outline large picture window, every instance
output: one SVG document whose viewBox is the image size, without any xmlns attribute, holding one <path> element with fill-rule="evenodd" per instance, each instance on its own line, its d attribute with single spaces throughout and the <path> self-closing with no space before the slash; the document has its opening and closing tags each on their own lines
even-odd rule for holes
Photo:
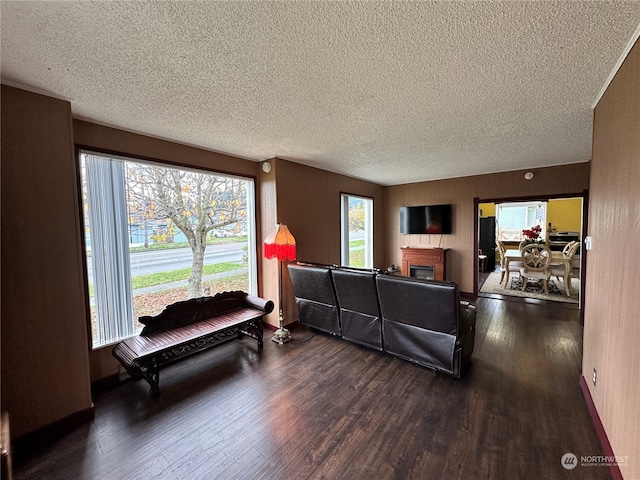
<svg viewBox="0 0 640 480">
<path fill-rule="evenodd" d="M 341 199 L 342 210 L 341 217 L 342 224 L 341 231 L 341 261 L 343 265 L 347 266 L 367 268 L 373 268 L 373 199 L 342 194 Z"/>
<path fill-rule="evenodd" d="M 158 163 L 81 151 L 80 163 L 91 318 L 91 335 L 94 348 L 110 344 L 138 333 L 142 326 L 137 320 L 141 316 L 158 314 L 168 305 L 174 302 L 230 290 L 242 290 L 252 294 L 257 293 L 254 203 L 254 185 L 252 180 L 199 170 L 179 168 Z"/>
<path fill-rule="evenodd" d="M 538 225 L 543 229 L 540 235 L 544 240 L 546 233 L 546 202 L 519 202 L 515 203 L 508 203 L 498 204 L 496 210 L 496 217 L 498 236 L 498 240 L 503 241 L 520 241 L 524 239 L 522 232 L 523 229 L 529 229 L 534 226 Z"/>
</svg>

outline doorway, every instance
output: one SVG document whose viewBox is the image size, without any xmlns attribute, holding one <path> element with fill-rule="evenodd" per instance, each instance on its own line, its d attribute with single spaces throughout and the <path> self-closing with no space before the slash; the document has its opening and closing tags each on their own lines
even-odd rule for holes
<svg viewBox="0 0 640 480">
<path fill-rule="evenodd" d="M 581 243 L 586 231 L 587 207 L 587 191 L 580 194 L 538 197 L 532 198 L 474 199 L 475 223 L 475 246 L 479 255 L 484 254 L 487 258 L 476 266 L 474 292 L 476 296 L 520 297 L 530 299 L 552 300 L 576 305 L 582 309 L 583 301 L 585 261 Z M 526 292 L 521 292 L 521 278 L 512 271 L 508 280 L 501 271 L 500 256 L 496 249 L 496 240 L 501 240 L 506 248 L 516 252 L 523 237 L 523 230 L 528 230 L 536 224 L 540 229 L 540 240 L 553 251 L 560 253 L 566 244 L 572 240 L 580 243 L 571 263 L 570 291 L 573 295 L 566 295 L 564 278 L 551 278 L 549 294 L 544 294 L 542 289 L 536 289 L 536 285 L 525 285 Z"/>
</svg>

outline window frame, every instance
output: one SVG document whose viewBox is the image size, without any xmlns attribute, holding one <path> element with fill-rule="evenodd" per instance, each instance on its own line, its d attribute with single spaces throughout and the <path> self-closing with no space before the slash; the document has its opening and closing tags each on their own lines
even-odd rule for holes
<svg viewBox="0 0 640 480">
<path fill-rule="evenodd" d="M 118 160 L 150 165 L 165 168 L 238 180 L 246 183 L 245 193 L 246 197 L 246 221 L 248 280 L 248 294 L 259 295 L 258 274 L 258 248 L 257 231 L 256 178 L 252 176 L 226 172 L 182 163 L 167 161 L 125 153 L 120 153 L 77 145 L 76 152 L 79 209 L 81 232 L 81 240 L 84 270 L 88 337 L 88 345 L 92 351 L 110 346 L 124 339 L 139 334 L 135 329 L 136 315 L 131 319 L 134 325 L 134 331 L 133 335 L 115 338 L 98 343 L 94 342 L 92 327 L 92 317 L 90 289 L 90 284 L 94 281 L 90 278 L 87 260 L 88 256 L 87 233 L 87 225 L 85 219 L 85 211 L 84 184 L 82 162 L 82 155 L 93 155 Z M 128 222 L 125 230 L 129 231 L 131 226 Z M 133 301 L 133 293 L 130 300 Z"/>
<path fill-rule="evenodd" d="M 344 266 L 352 266 L 358 268 L 374 268 L 373 255 L 374 230 L 373 226 L 374 212 L 374 199 L 371 197 L 346 193 L 341 193 L 341 253 L 341 264 Z M 364 202 L 364 266 L 358 266 L 350 265 L 350 246 L 349 213 L 349 207 L 350 199 L 356 199 Z"/>
<path fill-rule="evenodd" d="M 540 238 L 544 240 L 546 238 L 547 226 L 548 202 L 539 200 L 537 201 L 506 202 L 504 203 L 496 203 L 496 239 L 505 242 L 519 242 L 523 240 L 522 231 L 524 229 L 528 229 L 536 225 L 540 225 L 541 229 Z M 519 231 L 518 235 L 507 238 L 503 234 L 500 217 L 501 217 L 501 209 L 506 208 L 510 209 L 523 208 L 527 209 L 532 207 L 537 209 L 541 207 L 543 208 L 543 214 L 541 219 L 537 215 L 534 219 L 534 223 L 525 225 L 521 227 L 516 227 Z"/>
</svg>

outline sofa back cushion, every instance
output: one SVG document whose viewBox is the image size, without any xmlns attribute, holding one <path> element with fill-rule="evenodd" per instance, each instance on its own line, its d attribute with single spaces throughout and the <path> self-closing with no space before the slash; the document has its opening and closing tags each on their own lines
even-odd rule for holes
<svg viewBox="0 0 640 480">
<path fill-rule="evenodd" d="M 457 285 L 451 282 L 427 281 L 392 275 L 378 275 L 377 280 L 381 312 L 384 319 L 455 336 L 458 331 L 459 294 Z"/>
<path fill-rule="evenodd" d="M 331 274 L 331 267 L 322 265 L 289 264 L 288 268 L 295 296 L 296 304 L 298 308 L 299 321 L 304 325 L 316 328 L 340 336 L 341 330 L 339 319 L 338 306 Z"/>
<path fill-rule="evenodd" d="M 347 340 L 377 349 L 382 351 L 382 336 L 380 312 L 376 284 L 377 271 L 363 270 L 341 267 L 332 271 L 335 288 L 339 306 L 342 331 L 342 337 Z"/>
<path fill-rule="evenodd" d="M 339 267 L 332 271 L 333 278 L 337 297 L 341 310 L 346 309 L 353 311 L 359 312 L 376 317 L 380 316 L 378 297 L 376 283 L 377 272 L 370 270 L 361 270 Z"/>
</svg>

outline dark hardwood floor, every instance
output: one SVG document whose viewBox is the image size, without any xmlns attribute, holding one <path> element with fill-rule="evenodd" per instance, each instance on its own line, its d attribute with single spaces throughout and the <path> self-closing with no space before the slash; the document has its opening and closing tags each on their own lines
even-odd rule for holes
<svg viewBox="0 0 640 480">
<path fill-rule="evenodd" d="M 260 354 L 251 339 L 234 341 L 162 370 L 159 398 L 149 400 L 147 383 L 130 381 L 95 396 L 96 419 L 14 465 L 14 479 L 465 479 L 611 479 L 608 468 L 581 466 L 566 471 L 561 464 L 562 454 L 603 455 L 579 385 L 582 339 L 579 311 L 557 303 L 512 301 L 478 297 L 476 345 L 469 374 L 460 381 L 323 334 L 300 328 L 294 331 L 295 340 L 281 347 L 268 340 Z"/>
</svg>

